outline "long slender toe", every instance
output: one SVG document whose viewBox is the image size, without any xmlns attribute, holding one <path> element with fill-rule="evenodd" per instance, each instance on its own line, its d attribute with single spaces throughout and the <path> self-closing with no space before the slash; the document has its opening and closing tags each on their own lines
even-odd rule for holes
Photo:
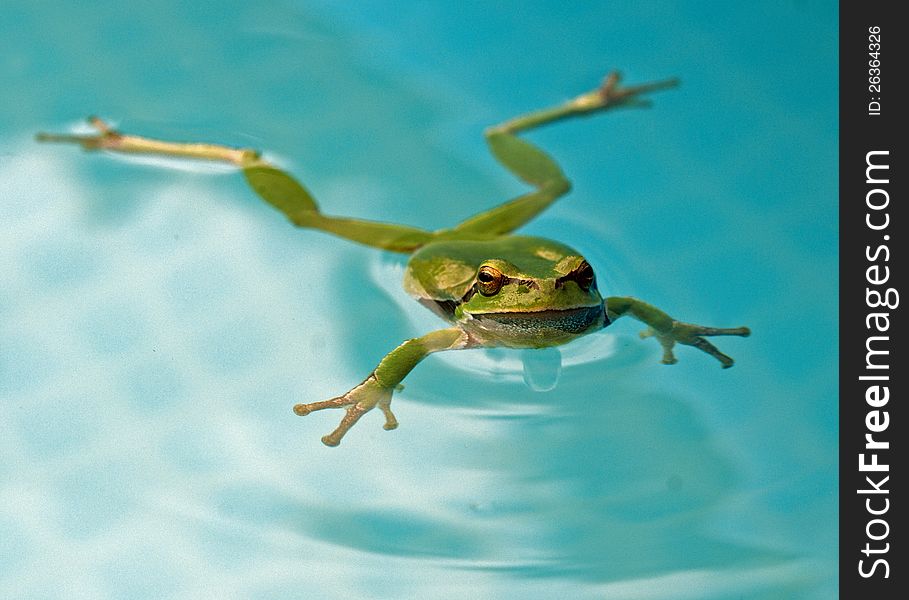
<svg viewBox="0 0 909 600">
<path fill-rule="evenodd" d="M 294 412 L 300 416 L 306 416 L 312 412 L 329 408 L 339 408 L 350 404 L 353 402 L 346 397 L 342 396 L 328 400 L 303 404 L 298 404 L 293 407 Z"/>
<path fill-rule="evenodd" d="M 701 327 L 697 330 L 697 335 L 708 336 L 735 336 L 748 337 L 751 333 L 750 328 L 742 326 L 744 327 L 730 328 L 723 328 Z"/>
<path fill-rule="evenodd" d="M 369 411 L 372 407 L 365 407 L 357 404 L 347 408 L 346 412 L 337 428 L 332 432 L 322 438 L 322 442 L 329 446 L 335 446 L 339 445 L 342 438 L 350 429 L 365 413 Z"/>
<path fill-rule="evenodd" d="M 689 341 L 683 343 L 693 346 L 717 359 L 721 363 L 723 368 L 728 368 L 734 365 L 734 360 L 730 357 L 719 350 L 718 348 L 708 341 L 700 337 L 696 337 Z"/>
</svg>

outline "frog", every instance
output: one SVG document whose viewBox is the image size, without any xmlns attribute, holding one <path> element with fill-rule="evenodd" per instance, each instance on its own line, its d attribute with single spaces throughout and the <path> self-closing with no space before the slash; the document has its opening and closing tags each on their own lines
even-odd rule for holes
<svg viewBox="0 0 909 600">
<path fill-rule="evenodd" d="M 676 345 L 690 346 L 715 358 L 726 369 L 735 362 L 706 338 L 718 336 L 750 336 L 748 326 L 717 328 L 679 321 L 648 302 L 629 296 L 601 294 L 594 269 L 581 253 L 564 243 L 544 238 L 514 233 L 571 191 L 571 183 L 556 161 L 545 151 L 519 134 L 567 119 L 585 117 L 615 109 L 650 107 L 649 94 L 679 85 L 676 78 L 629 86 L 622 85 L 620 73 L 613 71 L 594 89 L 554 106 L 515 117 L 485 130 L 485 139 L 494 159 L 532 190 L 450 227 L 432 231 L 410 226 L 324 214 L 305 185 L 256 150 L 209 143 L 173 142 L 122 133 L 98 117 L 88 119 L 97 131 L 91 134 L 37 134 L 38 141 L 76 143 L 86 150 L 100 150 L 128 154 L 150 154 L 224 162 L 241 169 L 251 189 L 298 227 L 322 231 L 372 248 L 408 255 L 402 286 L 411 296 L 446 322 L 448 326 L 405 341 L 385 355 L 364 380 L 345 393 L 330 399 L 296 404 L 292 410 L 301 416 L 328 409 L 344 410 L 338 427 L 320 439 L 326 446 L 337 446 L 363 415 L 377 408 L 384 414 L 384 430 L 394 430 L 399 424 L 390 406 L 395 392 L 403 388 L 402 380 L 423 360 L 433 353 L 480 348 L 538 349 L 558 346 L 603 330 L 624 316 L 632 317 L 646 325 L 641 338 L 654 338 L 662 348 L 662 364 L 674 364 Z"/>
</svg>

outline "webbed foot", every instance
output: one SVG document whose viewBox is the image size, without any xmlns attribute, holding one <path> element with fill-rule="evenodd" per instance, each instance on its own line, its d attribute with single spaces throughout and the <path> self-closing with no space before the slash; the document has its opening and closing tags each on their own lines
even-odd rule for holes
<svg viewBox="0 0 909 600">
<path fill-rule="evenodd" d="M 363 415 L 377 406 L 385 415 L 385 430 L 395 429 L 399 423 L 389 407 L 394 391 L 402 389 L 401 381 L 418 363 L 430 353 L 469 347 L 469 341 L 466 334 L 458 326 L 428 333 L 418 338 L 407 340 L 385 356 L 370 376 L 357 386 L 342 396 L 325 401 L 296 405 L 293 410 L 299 415 L 303 416 L 317 410 L 346 407 L 346 413 L 338 427 L 331 433 L 322 438 L 323 443 L 329 446 L 337 446 L 345 434 Z"/>
<path fill-rule="evenodd" d="M 640 97 L 652 92 L 679 86 L 679 80 L 674 78 L 648 83 L 630 86 L 620 86 L 621 74 L 617 71 L 612 71 L 605 78 L 599 87 L 576 98 L 570 102 L 576 112 L 592 112 L 621 106 L 644 107 L 649 107 L 651 102 Z"/>
<path fill-rule="evenodd" d="M 706 327 L 673 320 L 671 331 L 662 333 L 650 327 L 640 333 L 640 338 L 656 337 L 663 348 L 663 357 L 661 363 L 666 364 L 675 364 L 677 360 L 672 349 L 676 343 L 692 346 L 712 356 L 721 362 L 723 368 L 728 368 L 734 365 L 734 360 L 704 338 L 706 336 L 717 336 L 732 335 L 746 337 L 751 333 L 749 327 L 725 328 Z"/>
<path fill-rule="evenodd" d="M 321 438 L 323 443 L 328 446 L 337 446 L 350 428 L 365 414 L 377 406 L 382 410 L 386 420 L 383 428 L 390 431 L 398 426 L 398 422 L 390 408 L 390 404 L 395 387 L 384 387 L 379 384 L 373 373 L 362 383 L 345 394 L 339 397 L 324 401 L 294 405 L 294 412 L 301 417 L 316 411 L 329 408 L 341 408 L 346 407 L 346 412 L 339 425 L 333 432 Z"/>
</svg>

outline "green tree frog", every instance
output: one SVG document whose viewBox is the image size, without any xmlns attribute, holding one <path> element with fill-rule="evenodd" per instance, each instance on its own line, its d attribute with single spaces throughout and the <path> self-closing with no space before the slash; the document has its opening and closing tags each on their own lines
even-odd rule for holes
<svg viewBox="0 0 909 600">
<path fill-rule="evenodd" d="M 256 151 L 213 144 L 179 143 L 122 134 L 95 117 L 90 120 L 99 132 L 91 135 L 38 134 L 40 141 L 73 142 L 88 150 L 104 149 L 117 152 L 155 154 L 229 162 L 241 169 L 253 191 L 282 212 L 296 226 L 320 230 L 368 246 L 409 255 L 404 277 L 404 288 L 422 304 L 447 322 L 449 326 L 406 341 L 386 355 L 363 381 L 344 394 L 328 400 L 297 404 L 293 409 L 299 416 L 334 407 L 345 411 L 338 427 L 321 440 L 334 447 L 363 415 L 377 407 L 384 413 L 386 430 L 397 428 L 398 422 L 391 410 L 392 396 L 408 373 L 430 353 L 482 347 L 541 348 L 560 345 L 600 330 L 624 316 L 633 317 L 648 326 L 642 337 L 654 337 L 662 347 L 662 363 L 675 364 L 674 345 L 690 345 L 716 358 L 727 369 L 734 361 L 705 338 L 712 336 L 749 336 L 748 327 L 716 328 L 680 322 L 654 306 L 632 297 L 601 295 L 592 267 L 579 252 L 564 244 L 543 238 L 514 235 L 515 231 L 569 191 L 570 183 L 552 157 L 516 134 L 554 122 L 616 108 L 648 105 L 642 95 L 674 86 L 676 79 L 635 86 L 620 86 L 618 73 L 611 73 L 598 88 L 555 107 L 526 114 L 485 130 L 485 136 L 492 154 L 508 170 L 535 189 L 530 192 L 470 218 L 449 229 L 430 231 L 407 226 L 331 216 L 322 213 L 308 191 L 287 173 L 266 161 Z"/>
</svg>

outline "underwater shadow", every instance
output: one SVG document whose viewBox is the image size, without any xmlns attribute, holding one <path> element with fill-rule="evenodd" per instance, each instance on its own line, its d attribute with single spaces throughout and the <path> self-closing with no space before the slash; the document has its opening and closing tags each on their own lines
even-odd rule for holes
<svg viewBox="0 0 909 600">
<path fill-rule="evenodd" d="M 463 419 L 446 440 L 430 440 L 442 450 L 389 465 L 383 477 L 400 479 L 399 485 L 420 485 L 420 471 L 443 473 L 452 485 L 429 496 L 416 487 L 402 494 L 376 488 L 373 501 L 362 502 L 362 490 L 350 488 L 348 502 L 303 501 L 259 490 L 257 499 L 235 516 L 295 532 L 302 536 L 369 553 L 436 560 L 459 569 L 494 572 L 510 579 L 563 578 L 595 585 L 658 578 L 684 572 L 717 573 L 791 565 L 793 557 L 736 541 L 734 532 L 722 530 L 724 505 L 738 493 L 739 478 L 733 458 L 724 454 L 718 440 L 681 396 L 651 384 L 654 356 L 629 337 L 618 342 L 629 350 L 607 360 L 568 367 L 558 388 L 536 394 L 520 383 L 476 379 L 442 365 L 412 386 L 419 390 L 419 400 L 442 419 Z M 762 585 L 795 585 L 791 579 Z M 516 412 L 510 408 L 520 405 L 528 410 Z M 341 464 L 352 459 L 338 455 Z"/>
<path fill-rule="evenodd" d="M 478 417 L 499 421 L 501 437 L 470 440 L 473 455 L 483 457 L 481 465 L 520 501 L 499 511 L 499 518 L 519 517 L 539 544 L 545 559 L 522 564 L 472 566 L 468 568 L 500 570 L 529 577 L 564 576 L 593 581 L 615 581 L 658 576 L 681 571 L 763 567 L 792 560 L 790 556 L 736 542 L 734 532 L 723 531 L 723 505 L 736 495 L 740 479 L 733 458 L 724 454 L 717 438 L 681 396 L 649 383 L 654 369 L 666 368 L 654 363 L 654 354 L 641 350 L 641 342 L 621 336 L 622 352 L 607 360 L 568 367 L 555 391 L 537 394 L 516 384 L 487 382 L 470 393 L 469 404 L 490 407 L 498 403 L 528 406 L 529 412 L 515 417 L 501 412 Z M 452 402 L 441 386 L 433 386 L 433 401 Z"/>
</svg>

